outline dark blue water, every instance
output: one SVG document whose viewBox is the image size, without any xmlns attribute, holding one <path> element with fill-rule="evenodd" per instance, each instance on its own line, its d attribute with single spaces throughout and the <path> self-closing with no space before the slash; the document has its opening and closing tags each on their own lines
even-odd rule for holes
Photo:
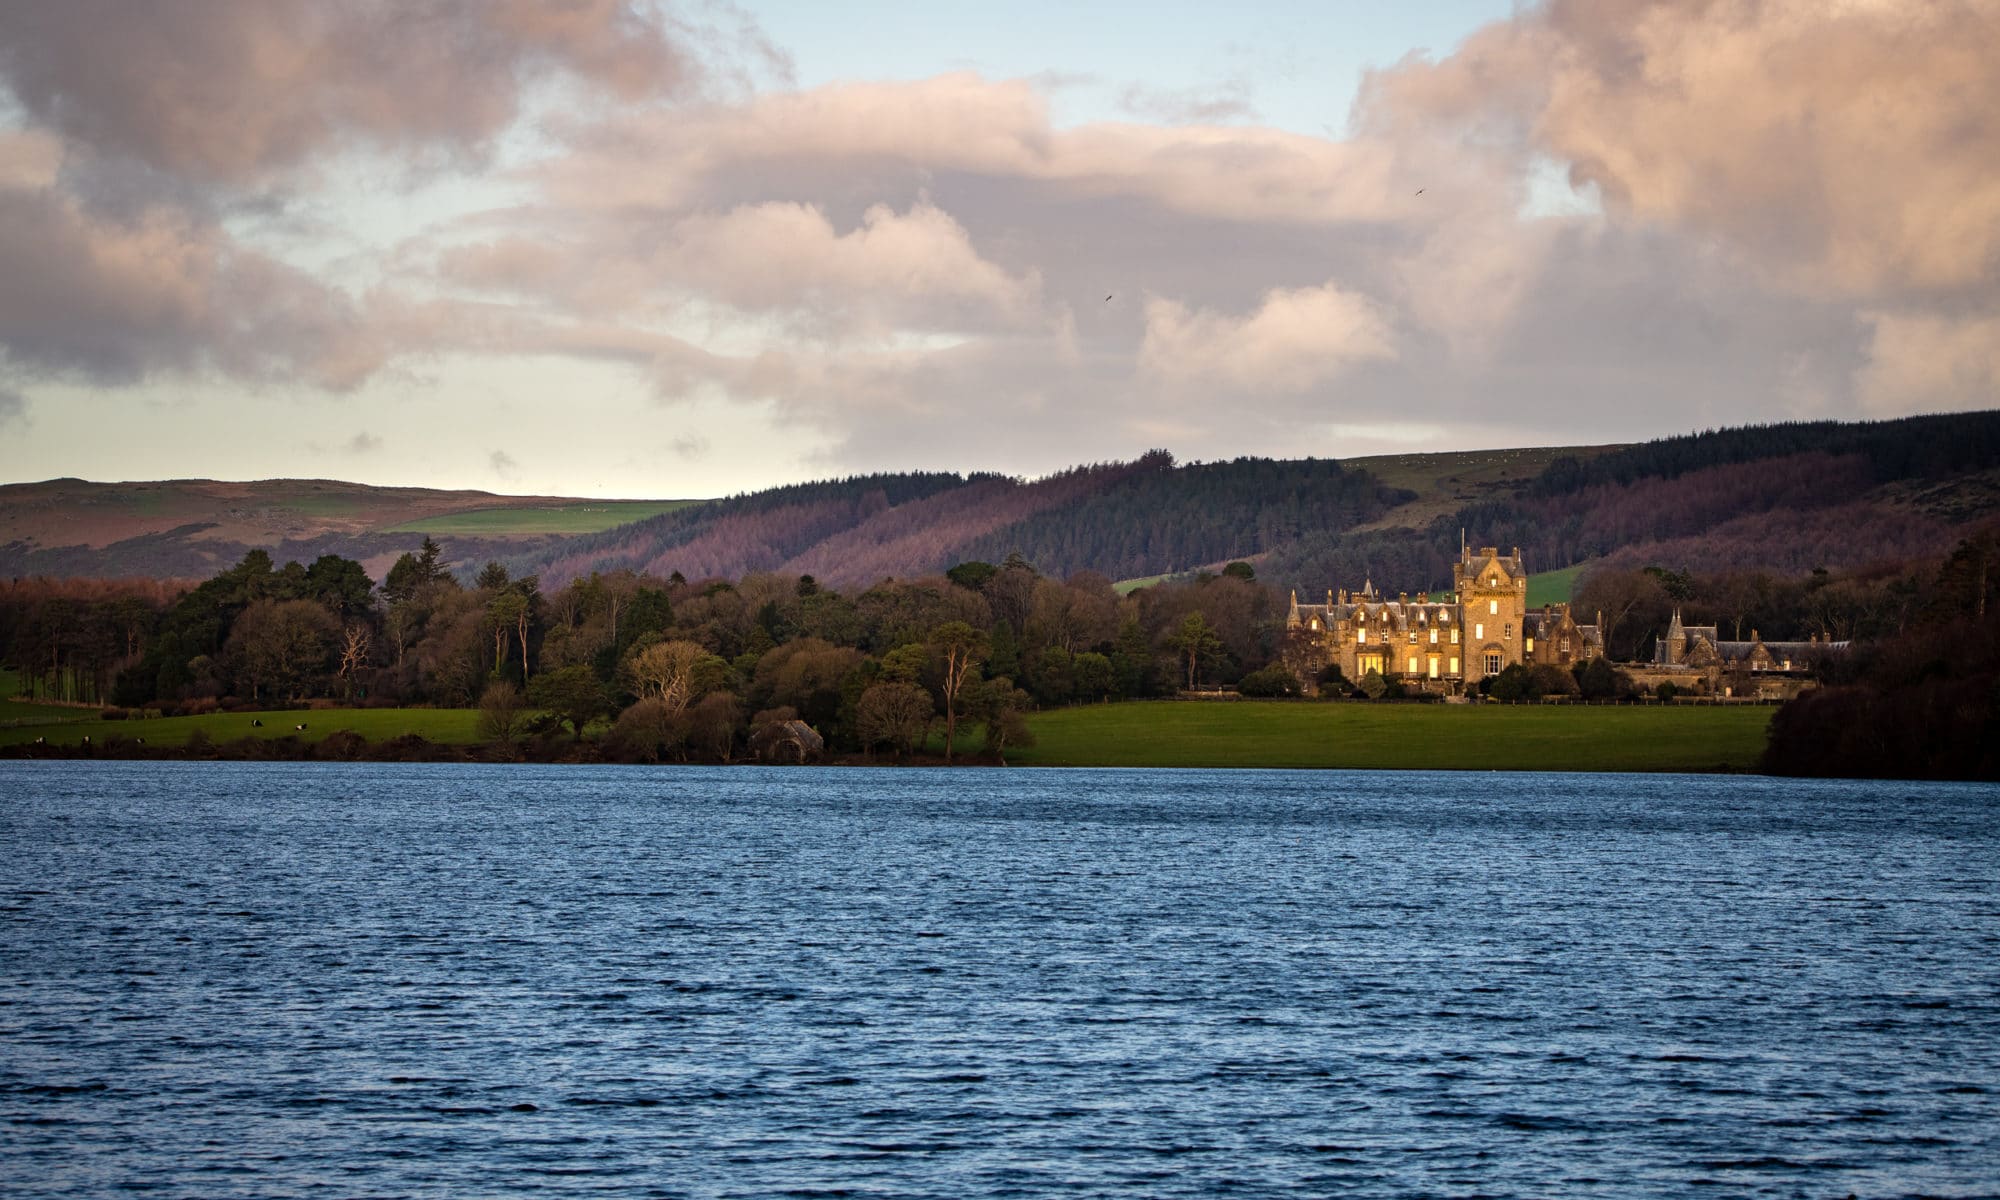
<svg viewBox="0 0 2000 1200">
<path fill-rule="evenodd" d="M 2000 1195 L 2000 789 L 1721 778 L 1178 772 L 751 770 L 62 762 L 0 764 L 0 1190 L 10 1195 L 325 1196 L 601 1195 L 622 1196 L 1798 1195 Z"/>
</svg>

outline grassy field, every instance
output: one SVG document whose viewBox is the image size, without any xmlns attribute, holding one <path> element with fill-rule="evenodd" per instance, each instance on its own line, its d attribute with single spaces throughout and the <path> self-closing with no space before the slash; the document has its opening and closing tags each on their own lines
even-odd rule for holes
<svg viewBox="0 0 2000 1200">
<path fill-rule="evenodd" d="M 1577 578 L 1587 564 L 1578 564 L 1561 570 L 1531 574 L 1529 578 L 1526 603 L 1531 609 L 1551 603 L 1568 603 L 1572 598 Z M 1587 622 L 1589 618 L 1579 615 L 1577 620 Z"/>
<path fill-rule="evenodd" d="M 100 744 L 115 736 L 130 740 L 143 737 L 149 745 L 171 746 L 184 744 L 195 730 L 202 729 L 213 742 L 228 742 L 248 736 L 272 739 L 293 735 L 312 742 L 339 730 L 351 730 L 376 743 L 412 732 L 434 742 L 459 744 L 475 742 L 477 709 L 338 709 L 334 710 L 223 714 L 122 721 L 91 720 L 72 724 L 0 728 L 0 746 L 31 742 L 39 735 L 54 745 L 76 745 L 87 735 Z M 309 727 L 302 734 L 293 727 L 302 722 Z M 263 721 L 262 727 L 252 726 L 253 719 Z"/>
<path fill-rule="evenodd" d="M 510 507 L 479 509 L 425 518 L 396 526 L 384 532 L 477 536 L 499 536 L 537 534 L 576 534 L 593 533 L 704 502 L 697 500 L 671 500 L 667 501 L 610 501 L 554 507 Z"/>
<path fill-rule="evenodd" d="M 1086 706 L 1038 713 L 1029 718 L 1038 745 L 1009 752 L 1008 760 L 1019 765 L 1696 772 L 1752 770 L 1761 752 L 1772 707 L 1411 705 L 1266 701 L 1158 702 Z"/>
</svg>

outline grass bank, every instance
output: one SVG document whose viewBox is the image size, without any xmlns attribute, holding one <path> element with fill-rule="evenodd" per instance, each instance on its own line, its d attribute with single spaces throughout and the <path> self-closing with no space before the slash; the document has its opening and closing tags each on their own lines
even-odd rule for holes
<svg viewBox="0 0 2000 1200">
<path fill-rule="evenodd" d="M 1011 764 L 1054 766 L 1525 770 L 1665 772 L 1746 771 L 1756 767 L 1773 707 L 1419 705 L 1267 701 L 1203 702 L 1156 701 L 1085 706 L 1039 713 L 1029 717 L 1037 745 L 1008 752 Z"/>
<path fill-rule="evenodd" d="M 144 738 L 149 746 L 180 746 L 198 729 L 219 744 L 250 736 L 270 740 L 292 735 L 311 743 L 337 731 L 350 730 L 376 743 L 415 733 L 435 743 L 466 744 L 476 742 L 477 709 L 411 709 L 343 709 L 249 713 L 219 713 L 194 716 L 118 721 L 98 720 L 0 729 L 0 746 L 19 745 L 43 736 L 50 745 L 78 745 L 86 735 L 99 745 L 114 737 L 132 740 Z M 308 727 L 302 732 L 294 727 L 302 722 Z"/>
<path fill-rule="evenodd" d="M 544 534 L 591 534 L 704 502 L 699 500 L 671 500 L 667 501 L 608 501 L 557 507 L 519 506 L 468 510 L 418 519 L 394 527 L 384 532 L 496 537 Z"/>
</svg>

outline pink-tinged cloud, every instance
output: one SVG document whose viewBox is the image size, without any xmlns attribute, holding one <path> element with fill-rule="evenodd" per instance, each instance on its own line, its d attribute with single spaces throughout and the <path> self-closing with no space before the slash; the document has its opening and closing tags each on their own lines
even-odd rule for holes
<svg viewBox="0 0 2000 1200">
<path fill-rule="evenodd" d="M 96 215 L 51 189 L 0 191 L 0 301 L 0 346 L 18 366 L 82 375 L 99 381 L 137 381 L 160 369 L 215 369 L 241 377 L 303 379 L 332 390 L 353 387 L 381 364 L 385 353 L 350 300 L 289 266 L 234 246 L 218 229 L 169 208 L 150 208 L 129 222 Z"/>
<path fill-rule="evenodd" d="M 1397 350 L 1390 320 L 1379 306 L 1366 298 L 1330 284 L 1320 288 L 1275 290 L 1266 296 L 1256 311 L 1240 317 L 1209 311 L 1193 311 L 1171 300 L 1154 298 L 1146 306 L 1146 334 L 1139 352 L 1139 367 L 1160 386 L 1173 389 L 1196 389 L 1251 396 L 1302 392 L 1332 381 L 1357 364 L 1394 359 Z"/>
<path fill-rule="evenodd" d="M 128 157 L 186 177 L 236 184 L 258 183 L 276 172 L 311 164 L 315 156 L 352 145 L 448 155 L 482 145 L 516 118 L 529 85 L 559 75 L 626 102 L 686 92 L 700 70 L 674 37 L 656 5 L 621 0 L 354 0 L 201 0 L 197 3 L 129 3 L 119 0 L 0 4 L 0 77 L 32 119 L 97 152 Z"/>
<path fill-rule="evenodd" d="M 575 153 L 548 166 L 542 178 L 552 200 L 563 207 L 708 207 L 753 193 L 825 184 L 829 175 L 880 191 L 939 172 L 1032 182 L 1074 197 L 1134 197 L 1182 214 L 1236 220 L 1298 222 L 1381 219 L 1410 212 L 1392 148 L 1380 143 L 1338 142 L 1266 128 L 1105 123 L 1060 130 L 1051 125 L 1045 100 L 1027 80 L 995 81 L 960 72 L 914 83 L 858 83 L 762 95 L 746 104 L 628 115 L 575 133 Z"/>
<path fill-rule="evenodd" d="M 1965 316 L 1885 312 L 1868 314 L 1871 331 L 1867 363 L 1860 376 L 1860 399 L 1871 415 L 1890 417 L 1928 410 L 1985 408 L 2000 402 L 2000 316 Z"/>
<path fill-rule="evenodd" d="M 1395 137 L 1452 128 L 1476 144 L 1510 146 L 1569 163 L 1573 179 L 1595 185 L 1620 215 L 1722 241 L 1790 287 L 1864 297 L 1884 292 L 1991 290 L 2000 273 L 2000 74 L 1992 63 L 2000 38 L 2000 0 L 1561 0 L 1484 29 L 1442 63 L 1408 62 L 1373 76 L 1360 107 L 1366 128 Z"/>
</svg>

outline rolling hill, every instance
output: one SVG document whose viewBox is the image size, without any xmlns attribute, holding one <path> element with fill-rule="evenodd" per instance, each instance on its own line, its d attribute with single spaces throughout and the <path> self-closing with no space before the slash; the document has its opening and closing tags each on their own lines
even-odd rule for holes
<svg viewBox="0 0 2000 1200">
<path fill-rule="evenodd" d="M 1390 589 L 1444 588 L 1461 542 L 1522 548 L 1533 570 L 1554 573 L 1591 561 L 1697 570 L 1750 566 L 1791 574 L 1945 553 L 1970 528 L 2000 517 L 2000 411 L 1860 423 L 1812 422 L 1709 431 L 1626 446 L 1547 447 L 1355 458 L 1178 463 L 1163 450 L 1129 462 L 1085 465 L 1039 479 L 941 472 L 876 474 L 792 485 L 710 501 L 600 502 L 305 481 L 91 484 L 70 480 L 0 487 L 0 574 L 206 577 L 260 545 L 282 561 L 333 553 L 361 560 L 378 579 L 390 561 L 430 532 L 462 570 L 494 557 L 553 586 L 593 572 L 623 569 L 695 579 L 762 573 L 807 574 L 845 590 L 1018 554 L 1049 575 L 1091 571 L 1119 581 L 1168 576 L 1249 559 L 1263 580 L 1311 592 L 1373 580 Z M 1574 580 L 1556 576 L 1551 596 Z"/>
<path fill-rule="evenodd" d="M 97 482 L 59 479 L 0 486 L 0 575 L 200 578 L 235 563 L 251 548 L 268 548 L 280 561 L 336 554 L 362 561 L 377 578 L 397 555 L 416 546 L 427 533 L 437 537 L 451 561 L 468 564 L 510 554 L 559 536 L 592 532 L 670 510 L 690 501 L 604 501 L 366 485 L 332 480 Z"/>
</svg>

